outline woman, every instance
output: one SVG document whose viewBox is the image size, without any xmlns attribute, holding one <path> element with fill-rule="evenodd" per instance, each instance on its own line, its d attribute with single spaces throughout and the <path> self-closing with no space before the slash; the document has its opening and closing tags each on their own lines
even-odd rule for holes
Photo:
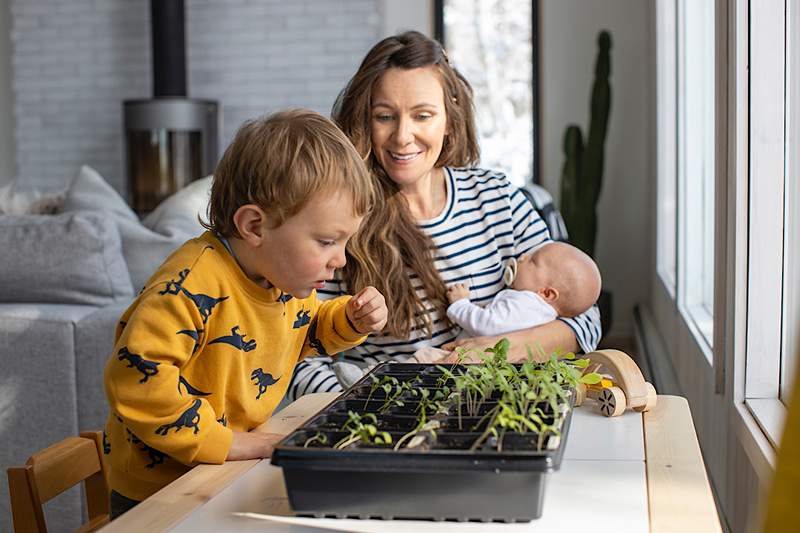
<svg viewBox="0 0 800 533">
<path fill-rule="evenodd" d="M 328 283 L 319 295 L 331 297 L 373 284 L 385 297 L 391 316 L 382 336 L 371 337 L 343 358 L 362 367 L 386 360 L 405 360 L 419 348 L 431 346 L 452 350 L 457 346 L 483 349 L 500 339 L 484 337 L 454 342 L 459 330 L 446 319 L 446 286 L 458 282 L 470 284 L 470 300 L 480 304 L 488 302 L 504 287 L 502 277 L 505 262 L 551 241 L 546 225 L 522 192 L 512 186 L 502 173 L 475 168 L 479 154 L 475 130 L 471 86 L 450 63 L 439 43 L 415 31 L 384 39 L 372 48 L 334 106 L 333 118 L 363 156 L 378 185 L 382 199 L 363 223 L 359 237 L 351 242 L 347 264 L 336 280 Z M 550 351 L 594 351 L 600 336 L 599 312 L 596 307 L 573 319 L 559 319 L 541 326 L 508 334 L 514 359 L 527 356 L 526 345 Z M 289 393 L 291 398 L 306 393 L 340 389 L 327 358 L 298 365 Z"/>
</svg>

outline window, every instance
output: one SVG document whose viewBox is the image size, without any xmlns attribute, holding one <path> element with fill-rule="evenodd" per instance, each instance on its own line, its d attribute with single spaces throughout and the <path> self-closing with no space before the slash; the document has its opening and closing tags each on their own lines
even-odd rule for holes
<svg viewBox="0 0 800 533">
<path fill-rule="evenodd" d="M 714 275 L 715 100 L 715 33 L 714 0 L 684 0 L 678 4 L 678 84 L 678 247 L 678 305 L 687 323 L 701 344 L 708 359 L 712 358 Z"/>
<path fill-rule="evenodd" d="M 517 0 L 444 0 L 436 3 L 441 19 L 437 33 L 453 63 L 473 87 L 482 166 L 503 170 L 515 185 L 521 186 L 537 178 L 535 157 L 536 91 L 533 22 L 536 14 L 534 2 L 521 2 Z"/>
<path fill-rule="evenodd" d="M 800 293 L 799 285 L 800 255 L 797 249 L 800 244 L 800 202 L 798 144 L 800 137 L 797 114 L 800 110 L 798 74 L 798 13 L 800 0 L 766 0 L 750 4 L 750 97 L 749 118 L 750 158 L 749 167 L 747 318 L 746 404 L 775 446 L 786 410 L 784 402 L 788 400 L 797 367 Z"/>
<path fill-rule="evenodd" d="M 784 146 L 784 152 L 786 161 L 785 180 L 785 225 L 783 278 L 784 306 L 780 393 L 784 403 L 788 402 L 796 375 L 798 358 L 800 358 L 800 148 L 800 68 L 800 0 L 787 1 L 786 64 L 786 140 Z"/>
<path fill-rule="evenodd" d="M 657 272 L 670 296 L 675 297 L 676 277 L 676 128 L 675 120 L 676 112 L 676 14 L 674 2 L 656 2 L 657 29 L 657 145 L 658 176 L 657 229 Z"/>
</svg>

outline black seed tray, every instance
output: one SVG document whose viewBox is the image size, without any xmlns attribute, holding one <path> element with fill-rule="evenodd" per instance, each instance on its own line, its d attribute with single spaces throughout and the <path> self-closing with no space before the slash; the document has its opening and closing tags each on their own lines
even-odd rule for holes
<svg viewBox="0 0 800 533">
<path fill-rule="evenodd" d="M 368 402 L 373 377 L 394 376 L 401 382 L 415 380 L 414 389 L 428 388 L 432 394 L 440 382 L 441 371 L 431 364 L 385 364 L 380 365 L 279 443 L 272 457 L 272 464 L 282 467 L 290 504 L 296 514 L 315 517 L 446 520 L 495 522 L 526 522 L 541 516 L 547 474 L 560 467 L 571 419 L 571 406 L 563 420 L 560 437 L 547 436 L 543 452 L 537 450 L 538 433 L 506 433 L 499 451 L 492 436 L 479 449 L 470 449 L 486 428 L 489 417 L 482 416 L 498 403 L 492 399 L 485 402 L 479 416 L 471 417 L 462 412 L 460 428 L 457 413 L 428 413 L 428 418 L 435 417 L 441 424 L 434 437 L 426 433 L 421 447 L 394 449 L 394 445 L 415 426 L 419 412 L 419 399 L 406 391 L 398 398 L 404 404 L 386 406 L 385 392 L 374 390 Z M 341 429 L 348 419 L 348 411 L 375 414 L 377 429 L 391 434 L 392 445 L 356 443 L 344 449 L 334 449 L 333 445 L 350 435 Z M 451 369 L 459 374 L 459 366 Z"/>
</svg>

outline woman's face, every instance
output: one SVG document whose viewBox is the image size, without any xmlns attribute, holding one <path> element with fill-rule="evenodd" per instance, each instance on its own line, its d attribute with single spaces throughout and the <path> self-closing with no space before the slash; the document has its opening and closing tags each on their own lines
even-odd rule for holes
<svg viewBox="0 0 800 533">
<path fill-rule="evenodd" d="M 445 136 L 448 132 L 443 89 L 435 66 L 421 68 L 409 69 L 392 68 L 383 74 L 373 89 L 371 116 L 371 137 L 373 150 L 379 162 L 392 180 L 402 188 L 412 185 L 429 175 L 440 155 Z"/>
</svg>

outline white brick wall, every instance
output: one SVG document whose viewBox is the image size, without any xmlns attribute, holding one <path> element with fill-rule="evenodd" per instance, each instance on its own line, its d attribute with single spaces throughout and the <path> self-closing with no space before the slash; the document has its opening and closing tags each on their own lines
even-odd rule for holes
<svg viewBox="0 0 800 533">
<path fill-rule="evenodd" d="M 64 188 L 83 162 L 94 166 L 117 190 L 124 191 L 124 152 L 122 124 L 122 100 L 151 97 L 149 2 L 145 0 L 10 0 L 13 81 L 17 174 L 23 186 L 45 189 Z M 328 114 L 335 98 L 368 49 L 376 42 L 382 31 L 381 3 L 369 0 L 185 0 L 189 96 L 219 100 L 224 115 L 219 144 L 223 150 L 242 121 L 288 106 L 303 106 Z"/>
</svg>

